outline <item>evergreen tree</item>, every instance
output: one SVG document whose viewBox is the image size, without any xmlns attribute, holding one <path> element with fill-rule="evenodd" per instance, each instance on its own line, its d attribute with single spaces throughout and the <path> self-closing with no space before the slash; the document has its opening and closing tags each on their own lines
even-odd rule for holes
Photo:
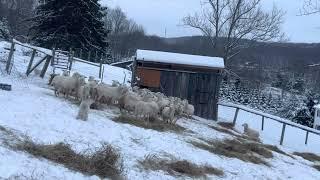
<svg viewBox="0 0 320 180">
<path fill-rule="evenodd" d="M 315 115 L 314 107 L 315 103 L 310 97 L 309 99 L 305 106 L 297 112 L 296 116 L 293 119 L 294 122 L 307 126 L 312 128 L 313 127 L 314 119 L 314 113 Z"/>
<path fill-rule="evenodd" d="M 55 47 L 67 50 L 69 48 L 82 48 L 91 49 L 92 47 L 103 48 L 109 46 L 106 40 L 108 32 L 104 28 L 103 18 L 105 15 L 103 12 L 104 10 L 98 2 L 100 0 L 40 0 L 40 4 L 36 9 L 36 15 L 31 20 L 35 23 L 31 29 L 33 40 L 37 42 L 40 46 L 50 48 Z"/>
<path fill-rule="evenodd" d="M 10 37 L 10 33 L 8 23 L 6 19 L 4 18 L 2 19 L 0 19 L 0 39 L 8 40 Z"/>
</svg>

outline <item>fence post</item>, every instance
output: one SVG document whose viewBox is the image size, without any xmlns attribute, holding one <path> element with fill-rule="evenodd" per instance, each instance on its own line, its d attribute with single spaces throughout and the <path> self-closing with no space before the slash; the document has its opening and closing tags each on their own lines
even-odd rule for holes
<svg viewBox="0 0 320 180">
<path fill-rule="evenodd" d="M 6 70 L 9 75 L 10 66 L 12 61 L 12 60 L 15 49 L 14 50 L 15 44 L 12 39 L 11 44 L 10 53 L 9 54 L 6 66 Z"/>
<path fill-rule="evenodd" d="M 309 144 L 308 143 L 309 132 L 308 130 L 306 134 L 305 145 Z"/>
<path fill-rule="evenodd" d="M 282 133 L 281 134 L 280 145 L 283 145 L 284 137 L 285 133 L 286 125 L 287 124 L 283 123 Z"/>
<path fill-rule="evenodd" d="M 55 58 L 55 48 L 53 48 L 52 51 L 52 57 L 51 66 L 55 65 L 54 64 Z"/>
<path fill-rule="evenodd" d="M 266 117 L 262 116 L 262 127 L 261 125 L 262 132 L 264 129 L 264 124 L 265 118 Z"/>
<path fill-rule="evenodd" d="M 32 55 L 28 65 L 26 73 L 28 77 L 29 73 L 29 72 L 31 68 L 36 54 L 36 50 L 34 48 L 32 54 Z"/>
<path fill-rule="evenodd" d="M 100 80 L 102 77 L 102 63 L 103 59 L 101 57 L 100 62 L 99 75 Z"/>
<path fill-rule="evenodd" d="M 97 59 L 98 61 L 98 51 L 96 49 L 95 54 L 95 63 Z"/>
<path fill-rule="evenodd" d="M 92 62 L 90 61 L 91 57 L 91 51 L 89 49 L 88 56 L 88 61 Z"/>
<path fill-rule="evenodd" d="M 104 67 L 103 65 L 102 71 L 102 75 L 101 82 L 103 82 L 104 76 Z"/>
<path fill-rule="evenodd" d="M 48 55 L 44 65 L 40 75 L 41 78 L 45 78 L 44 77 L 47 70 L 51 60 L 53 57 L 49 56 Z"/>
<path fill-rule="evenodd" d="M 80 50 L 80 55 L 79 56 L 81 60 L 83 56 L 81 55 L 83 55 L 82 48 Z"/>
<path fill-rule="evenodd" d="M 73 63 L 73 53 L 72 48 L 70 48 L 69 55 L 69 61 L 68 59 L 69 62 L 70 67 L 69 65 L 69 71 L 71 71 Z"/>
<path fill-rule="evenodd" d="M 237 107 L 235 114 L 233 122 L 234 127 L 235 125 L 237 120 L 238 114 L 240 109 L 238 108 Z"/>
</svg>

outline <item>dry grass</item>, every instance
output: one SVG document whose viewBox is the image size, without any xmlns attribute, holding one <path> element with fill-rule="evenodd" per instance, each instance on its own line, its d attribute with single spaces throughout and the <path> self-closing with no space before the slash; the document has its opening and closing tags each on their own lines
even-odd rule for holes
<svg viewBox="0 0 320 180">
<path fill-rule="evenodd" d="M 224 128 L 234 130 L 234 124 L 229 122 L 218 122 L 218 126 L 219 125 Z"/>
<path fill-rule="evenodd" d="M 319 171 L 320 171 L 320 165 L 314 165 L 313 167 Z"/>
<path fill-rule="evenodd" d="M 273 156 L 272 152 L 268 149 L 257 143 L 247 142 L 239 140 L 233 139 L 234 140 L 225 139 L 227 140 L 219 141 L 206 141 L 206 143 L 204 143 L 193 141 L 189 143 L 193 144 L 196 148 L 197 147 L 210 152 L 216 154 L 232 158 L 236 158 L 246 162 L 250 162 L 256 164 L 262 164 L 267 166 L 271 166 L 264 160 L 266 159 L 273 158 Z"/>
<path fill-rule="evenodd" d="M 185 131 L 186 129 L 183 127 L 173 124 L 169 124 L 157 119 L 151 120 L 150 123 L 146 122 L 145 120 L 137 119 L 136 117 L 128 115 L 128 114 L 123 113 L 119 115 L 119 116 L 112 119 L 113 121 L 121 123 L 133 125 L 139 127 L 146 129 L 150 129 L 162 132 L 168 131 L 181 132 Z"/>
<path fill-rule="evenodd" d="M 59 164 L 63 165 L 67 168 L 76 171 L 80 172 L 87 175 L 96 175 L 103 178 L 121 179 L 121 175 L 123 171 L 123 166 L 122 161 L 120 155 L 117 150 L 110 145 L 104 144 L 101 148 L 96 150 L 93 154 L 87 155 L 83 155 L 77 153 L 71 149 L 70 145 L 62 143 L 55 144 L 51 145 L 45 145 L 37 144 L 29 140 L 27 140 L 22 143 L 18 144 L 16 148 L 19 150 L 26 152 L 40 158 L 44 158 Z"/>
<path fill-rule="evenodd" d="M 222 133 L 230 135 L 235 137 L 242 138 L 244 137 L 241 135 L 239 135 L 235 133 L 228 129 L 215 126 L 211 126 L 209 125 L 210 128 Z"/>
<path fill-rule="evenodd" d="M 161 170 L 167 172 L 171 175 L 183 175 L 195 178 L 206 177 L 206 175 L 211 175 L 222 176 L 224 175 L 223 171 L 215 168 L 208 165 L 203 166 L 199 166 L 185 160 L 181 161 L 182 160 L 166 159 L 162 159 L 158 157 L 155 155 L 147 155 L 143 161 L 140 161 L 140 163 L 145 169 L 154 171 Z"/>
<path fill-rule="evenodd" d="M 320 162 L 320 156 L 317 155 L 313 153 L 306 153 L 294 152 L 293 154 L 297 156 L 299 156 L 303 158 L 312 162 L 318 162 L 316 161 Z"/>
<path fill-rule="evenodd" d="M 261 144 L 263 147 L 270 150 L 278 153 L 292 158 L 295 159 L 294 156 L 291 155 L 283 151 L 276 146 L 272 145 Z"/>
</svg>

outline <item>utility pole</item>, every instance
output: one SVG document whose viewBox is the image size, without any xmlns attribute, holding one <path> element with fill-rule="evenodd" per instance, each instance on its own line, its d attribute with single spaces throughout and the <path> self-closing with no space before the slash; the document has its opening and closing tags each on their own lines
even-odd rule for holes
<svg viewBox="0 0 320 180">
<path fill-rule="evenodd" d="M 167 36 L 167 29 L 165 27 L 165 39 Z"/>
</svg>

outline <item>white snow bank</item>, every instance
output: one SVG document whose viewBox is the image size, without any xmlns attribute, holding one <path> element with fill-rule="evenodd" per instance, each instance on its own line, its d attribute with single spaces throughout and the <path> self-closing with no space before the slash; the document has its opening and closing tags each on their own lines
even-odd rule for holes
<svg viewBox="0 0 320 180">
<path fill-rule="evenodd" d="M 219 57 L 215 57 L 201 56 L 184 54 L 174 53 L 156 51 L 144 50 L 137 50 L 137 52 L 136 57 L 138 61 L 143 61 L 156 62 L 173 64 L 188 65 L 203 67 L 216 68 L 224 68 L 224 61 L 223 59 Z"/>
</svg>

